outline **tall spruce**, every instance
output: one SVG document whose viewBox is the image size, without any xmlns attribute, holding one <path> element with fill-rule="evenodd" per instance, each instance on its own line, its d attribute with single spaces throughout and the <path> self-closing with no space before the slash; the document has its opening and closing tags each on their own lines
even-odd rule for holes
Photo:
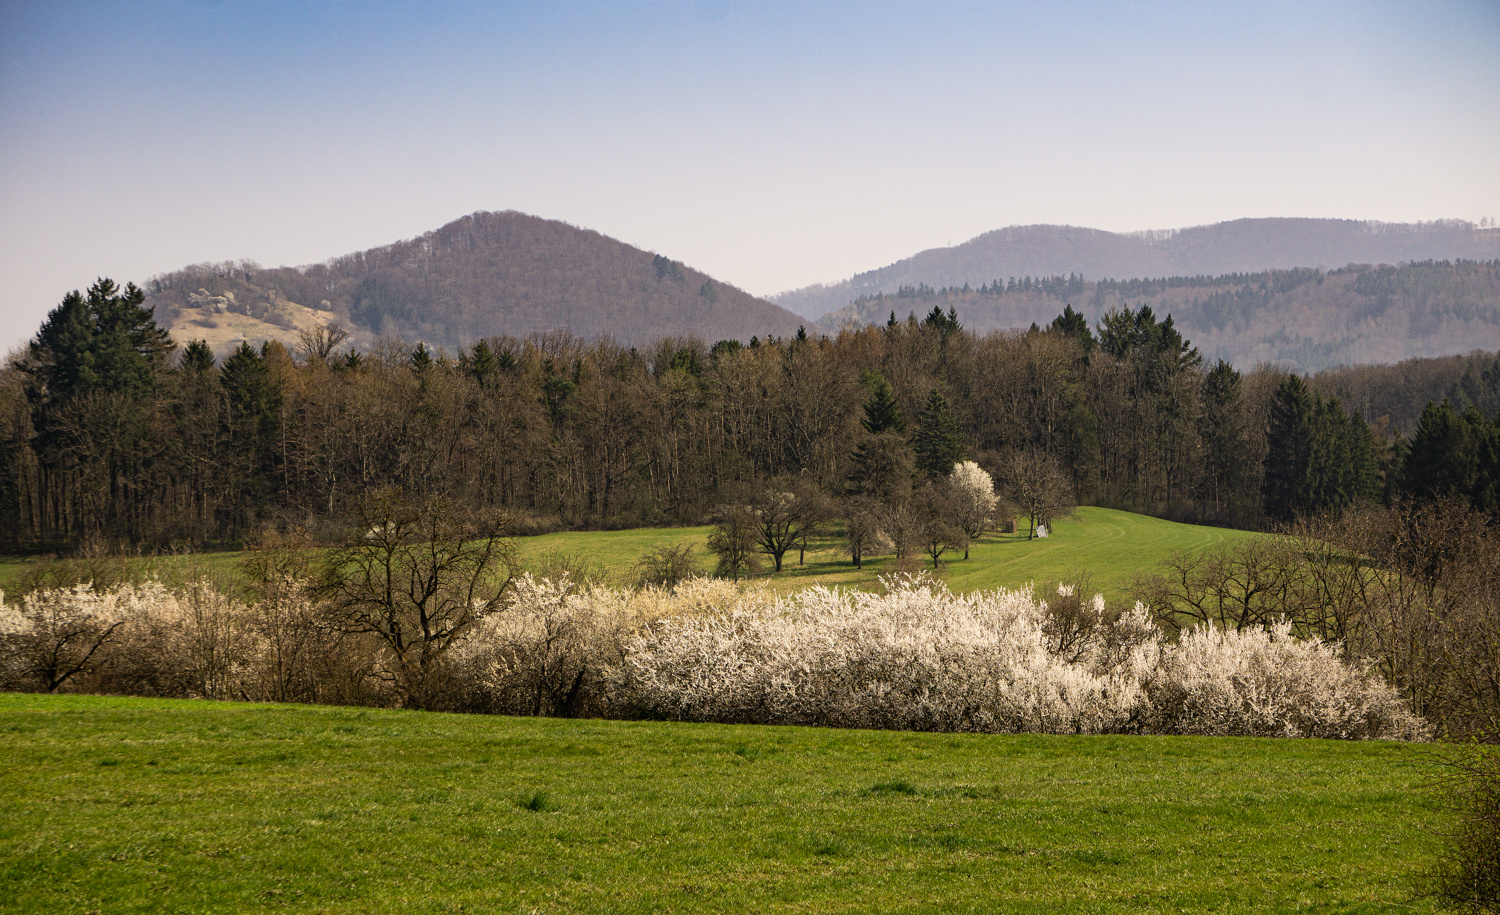
<svg viewBox="0 0 1500 915">
<path fill-rule="evenodd" d="M 1469 499 L 1474 495 L 1479 478 L 1481 451 L 1486 424 L 1481 414 L 1473 408 L 1460 415 L 1445 398 L 1441 403 L 1429 403 L 1411 440 L 1402 469 L 1400 491 L 1413 499 L 1456 498 Z"/>
<path fill-rule="evenodd" d="M 861 423 L 865 431 L 873 435 L 889 432 L 904 433 L 907 427 L 907 422 L 894 396 L 891 384 L 882 374 L 875 372 L 867 373 L 865 381 L 871 390 L 871 398 L 864 407 L 865 416 Z"/>
<path fill-rule="evenodd" d="M 1273 399 L 1268 429 L 1268 448 L 1263 485 L 1263 502 L 1266 515 L 1271 519 L 1284 522 L 1291 521 L 1309 505 L 1315 485 L 1314 472 L 1314 458 L 1318 413 L 1318 406 L 1313 395 L 1299 376 L 1291 375 L 1280 384 Z"/>
<path fill-rule="evenodd" d="M 1217 512 L 1226 506 L 1232 494 L 1240 489 L 1244 474 L 1245 431 L 1241 413 L 1242 379 L 1240 373 L 1224 360 L 1219 360 L 1204 379 L 1198 425 L 1199 437 L 1204 447 L 1201 497 Z"/>
<path fill-rule="evenodd" d="M 144 306 L 145 293 L 132 283 L 121 290 L 112 280 L 101 278 L 84 294 L 71 291 L 49 315 L 20 362 L 36 435 L 35 450 L 42 472 L 38 533 L 45 539 L 85 536 L 94 533 L 139 538 L 146 515 L 144 483 L 157 442 L 149 431 L 160 376 L 174 347 L 167 333 L 155 323 L 152 309 Z"/>
<path fill-rule="evenodd" d="M 226 461 L 235 469 L 230 481 L 229 514 L 223 518 L 223 533 L 232 536 L 253 522 L 268 505 L 273 491 L 282 402 L 282 392 L 263 355 L 242 342 L 221 368 L 220 381 L 225 399 L 223 418 L 225 438 L 229 445 Z"/>
<path fill-rule="evenodd" d="M 938 391 L 934 389 L 918 415 L 916 430 L 911 441 L 916 455 L 918 469 L 931 478 L 944 477 L 954 466 L 965 458 L 966 452 L 959 424 L 946 398 Z"/>
<path fill-rule="evenodd" d="M 1068 303 L 1063 313 L 1053 320 L 1050 329 L 1063 335 L 1075 339 L 1082 348 L 1086 355 L 1092 352 L 1098 344 L 1085 317 Z"/>
</svg>

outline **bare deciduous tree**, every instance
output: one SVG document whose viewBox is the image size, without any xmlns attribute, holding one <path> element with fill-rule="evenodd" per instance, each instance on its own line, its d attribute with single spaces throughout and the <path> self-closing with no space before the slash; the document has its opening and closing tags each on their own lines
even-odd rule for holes
<svg viewBox="0 0 1500 915">
<path fill-rule="evenodd" d="M 1029 517 L 1031 524 L 1031 537 L 1035 537 L 1038 527 L 1070 514 L 1075 507 L 1073 483 L 1054 455 L 1034 448 L 1012 453 L 1007 463 L 1005 475 L 1008 489 L 1021 512 Z"/>
<path fill-rule="evenodd" d="M 713 533 L 708 538 L 708 549 L 717 556 L 716 574 L 721 577 L 728 577 L 737 582 L 741 575 L 753 575 L 761 572 L 762 564 L 757 548 L 758 532 L 757 516 L 752 508 L 741 505 L 732 505 L 721 508 Z"/>
<path fill-rule="evenodd" d="M 347 339 L 349 335 L 340 325 L 319 325 L 315 327 L 301 330 L 298 335 L 298 351 L 302 354 L 304 364 L 322 363 L 326 364 L 333 351 Z"/>
<path fill-rule="evenodd" d="M 760 489 L 751 505 L 755 513 L 757 541 L 762 550 L 773 559 L 775 572 L 781 571 L 784 557 L 788 551 L 822 528 L 831 516 L 831 510 L 827 498 L 813 481 L 805 477 L 778 478 Z"/>
<path fill-rule="evenodd" d="M 330 556 L 317 591 L 329 614 L 329 625 L 337 631 L 369 634 L 382 642 L 389 663 L 386 675 L 410 705 L 428 708 L 437 697 L 433 676 L 445 654 L 461 641 L 475 623 L 497 610 L 513 574 L 514 562 L 505 519 L 460 508 L 439 497 L 415 502 L 393 489 L 380 489 L 361 500 L 358 531 Z"/>
</svg>

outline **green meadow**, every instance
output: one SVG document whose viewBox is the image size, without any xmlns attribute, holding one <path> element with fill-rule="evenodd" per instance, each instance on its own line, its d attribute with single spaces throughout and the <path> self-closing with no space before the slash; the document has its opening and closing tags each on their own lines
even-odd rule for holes
<svg viewBox="0 0 1500 915">
<path fill-rule="evenodd" d="M 1432 912 L 1413 889 L 1438 850 L 1429 749 L 1405 744 L 1247 739 L 953 735 L 644 722 L 503 718 L 391 711 L 72 696 L 0 695 L 0 786 L 7 812 L 0 824 L 0 911 L 49 913 L 308 912 L 312 913 L 981 912 Z"/>
<path fill-rule="evenodd" d="M 1260 535 L 1250 532 L 1177 523 L 1112 509 L 1084 506 L 1071 517 L 1057 522 L 1046 539 L 1028 539 L 1028 529 L 1015 534 L 989 534 L 972 543 L 968 561 L 959 553 L 946 553 L 937 574 L 954 592 L 1026 587 L 1034 583 L 1039 591 L 1086 575 L 1092 586 L 1112 602 L 1128 598 L 1135 578 L 1149 572 L 1172 553 L 1217 547 Z M 524 566 L 544 567 L 548 558 L 569 557 L 609 581 L 624 581 L 643 555 L 662 546 L 692 545 L 701 568 L 712 572 L 714 556 L 706 550 L 710 527 L 551 534 L 516 540 L 517 552 Z M 813 541 L 802 565 L 796 550 L 788 552 L 782 573 L 762 575 L 781 591 L 817 585 L 878 588 L 880 576 L 898 571 L 894 557 L 886 556 L 866 560 L 863 570 L 854 569 L 841 541 L 833 537 Z M 913 567 L 932 571 L 932 563 L 924 553 Z"/>
<path fill-rule="evenodd" d="M 1058 521 L 1047 539 L 1028 539 L 1027 533 L 986 535 L 972 544 L 968 561 L 959 553 L 947 553 L 937 574 L 956 592 L 1023 587 L 1034 582 L 1040 591 L 1087 574 L 1091 586 L 1112 602 L 1128 599 L 1133 581 L 1176 551 L 1205 549 L 1261 535 L 1243 531 L 1183 524 L 1110 509 L 1084 506 L 1070 518 Z M 542 573 L 566 563 L 610 584 L 629 584 L 642 557 L 661 547 L 691 545 L 700 570 L 711 574 L 715 557 L 706 549 L 711 526 L 592 532 L 567 532 L 517 538 L 513 542 L 521 565 Z M 890 555 L 867 560 L 862 571 L 853 568 L 840 538 L 828 537 L 813 541 L 801 566 L 797 551 L 788 552 L 782 573 L 761 575 L 777 590 L 792 590 L 815 585 L 878 589 L 880 576 L 898 571 L 895 560 Z M 203 574 L 230 582 L 237 580 L 240 553 L 233 551 L 158 557 L 142 561 L 152 574 L 180 578 Z M 27 560 L 0 559 L 0 590 L 13 595 Z M 932 570 L 931 560 L 923 554 L 913 568 Z"/>
</svg>

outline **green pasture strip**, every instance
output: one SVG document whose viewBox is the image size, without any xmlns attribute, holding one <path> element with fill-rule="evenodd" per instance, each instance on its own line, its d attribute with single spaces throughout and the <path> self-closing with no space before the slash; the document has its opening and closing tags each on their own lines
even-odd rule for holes
<svg viewBox="0 0 1500 915">
<path fill-rule="evenodd" d="M 1026 587 L 1034 582 L 1040 595 L 1052 591 L 1060 581 L 1073 581 L 1086 572 L 1093 590 L 1101 591 L 1112 605 L 1129 599 L 1135 578 L 1155 570 L 1159 563 L 1175 552 L 1217 547 L 1261 535 L 1244 531 L 1182 524 L 1111 509 L 1084 506 L 1070 518 L 1056 522 L 1048 538 L 1027 540 L 1027 533 L 986 535 L 972 544 L 968 561 L 959 553 L 948 553 L 938 574 L 954 592 Z M 711 526 L 592 532 L 565 532 L 517 538 L 513 542 L 522 566 L 543 572 L 565 557 L 612 586 L 633 583 L 641 557 L 661 547 L 692 545 L 701 572 L 712 573 L 715 559 L 707 547 Z M 853 568 L 841 539 L 828 537 L 813 541 L 801 566 L 795 549 L 787 554 L 781 574 L 762 573 L 776 590 L 788 592 L 815 585 L 879 589 L 881 576 L 898 571 L 894 557 L 867 559 L 862 570 Z M 156 574 L 184 578 L 200 572 L 237 585 L 242 581 L 238 566 L 246 554 L 234 551 L 143 559 Z M 15 597 L 14 585 L 25 565 L 20 559 L 0 560 L 0 589 Z M 931 570 L 931 562 L 923 553 L 911 568 Z"/>
<path fill-rule="evenodd" d="M 1040 595 L 1055 588 L 1059 581 L 1073 582 L 1086 573 L 1094 591 L 1100 591 L 1112 605 L 1129 597 L 1136 577 L 1156 571 L 1160 563 L 1176 552 L 1218 548 L 1263 535 L 1246 531 L 1184 524 L 1111 509 L 1084 506 L 1071 517 L 1054 523 L 1047 538 L 1027 540 L 1027 532 L 985 538 L 971 547 L 970 560 L 950 562 L 945 579 L 954 592 L 1024 587 L 1033 581 Z"/>
<path fill-rule="evenodd" d="M 125 568 L 143 577 L 156 577 L 166 581 L 189 581 L 202 578 L 234 588 L 241 584 L 243 578 L 238 566 L 246 554 L 235 549 L 197 553 L 169 553 L 153 556 L 123 558 L 118 561 Z M 0 589 L 8 599 L 19 597 L 21 579 L 34 564 L 45 560 L 22 557 L 2 557 L 0 561 Z"/>
<path fill-rule="evenodd" d="M 18 597 L 17 584 L 27 567 L 30 560 L 25 558 L 9 556 L 0 558 L 0 590 L 9 598 Z"/>
<path fill-rule="evenodd" d="M 1102 592 L 1111 604 L 1127 600 L 1136 577 L 1150 572 L 1173 553 L 1219 547 L 1262 535 L 1245 531 L 1183 524 L 1112 509 L 1085 507 L 1054 525 L 1047 539 L 1028 539 L 1029 527 L 1018 534 L 989 534 L 972 543 L 968 561 L 961 552 L 946 554 L 938 575 L 954 592 L 1024 588 L 1033 583 L 1041 595 L 1053 590 L 1060 581 L 1073 582 L 1086 573 L 1093 589 Z M 623 583 L 641 556 L 658 547 L 692 544 L 701 567 L 711 573 L 715 557 L 706 549 L 711 527 L 590 533 L 559 533 L 517 540 L 519 558 L 528 564 L 548 555 L 568 555 L 604 571 L 611 582 Z M 812 542 L 803 565 L 798 565 L 798 551 L 788 552 L 781 574 L 767 575 L 777 590 L 789 591 L 815 585 L 878 589 L 880 576 L 898 571 L 893 556 L 866 559 L 863 570 L 854 569 L 842 542 L 832 537 Z M 932 571 L 931 560 L 923 553 L 912 568 Z"/>
<path fill-rule="evenodd" d="M 1404 744 L 1250 739 L 994 736 L 462 716 L 391 711 L 70 696 L 2 695 L 0 704 L 0 787 L 7 805 L 0 831 L 0 908 L 8 912 L 625 913 L 670 912 L 1426 912 L 1432 907 L 1412 895 L 1413 877 L 1431 866 L 1437 850 L 1429 750 Z"/>
<path fill-rule="evenodd" d="M 515 538 L 512 542 L 522 568 L 543 569 L 560 558 L 568 558 L 583 566 L 589 573 L 612 585 L 623 585 L 632 581 L 636 574 L 635 569 L 644 556 L 660 548 L 692 545 L 700 568 L 711 574 L 715 557 L 707 551 L 707 542 L 713 528 L 709 526 L 676 528 L 650 528 L 609 531 L 563 532 Z"/>
</svg>

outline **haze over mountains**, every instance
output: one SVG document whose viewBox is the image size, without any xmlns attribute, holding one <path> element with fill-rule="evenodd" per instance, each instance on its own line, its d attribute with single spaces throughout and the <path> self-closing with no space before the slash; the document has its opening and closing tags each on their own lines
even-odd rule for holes
<svg viewBox="0 0 1500 915">
<path fill-rule="evenodd" d="M 1114 281 L 1085 281 L 1076 274 L 960 287 L 906 286 L 893 295 L 869 295 L 824 317 L 818 326 L 828 334 L 847 324 L 864 325 L 952 310 L 962 325 L 979 333 L 1047 325 L 1070 305 L 1096 327 L 1106 312 L 1148 307 L 1159 316 L 1171 316 L 1177 328 L 1210 363 L 1221 358 L 1245 370 L 1264 362 L 1307 373 L 1341 365 L 1393 363 L 1408 359 L 1500 350 L 1500 261 L 1424 261 L 1396 266 L 1357 265 L 1330 271 L 1303 268 L 1222 275 Z"/>
<path fill-rule="evenodd" d="M 807 287 L 770 297 L 784 308 L 817 319 L 866 295 L 895 293 L 903 286 L 979 286 L 998 279 L 1078 274 L 1089 280 L 1208 276 L 1303 267 L 1339 268 L 1351 264 L 1396 264 L 1413 261 L 1500 258 L 1500 231 L 1455 220 L 1410 224 L 1327 219 L 1267 218 L 1239 220 L 1176 230 L 1124 233 L 1057 225 L 1015 226 L 988 232 L 956 246 L 927 250 L 882 268 L 863 272 L 843 282 Z"/>
</svg>

